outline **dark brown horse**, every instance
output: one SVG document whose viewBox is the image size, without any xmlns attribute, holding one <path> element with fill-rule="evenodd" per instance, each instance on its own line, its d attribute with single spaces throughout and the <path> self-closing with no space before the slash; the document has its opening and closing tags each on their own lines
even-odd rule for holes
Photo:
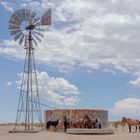
<svg viewBox="0 0 140 140">
<path fill-rule="evenodd" d="M 101 129 L 101 124 L 99 118 L 95 118 L 97 119 L 93 120 L 93 128 L 97 128 Z"/>
<path fill-rule="evenodd" d="M 86 114 L 84 117 L 84 121 L 85 119 L 84 123 L 84 127 L 87 128 L 93 128 L 93 120 Z"/>
<path fill-rule="evenodd" d="M 46 128 L 49 129 L 51 125 L 52 126 L 55 127 L 55 129 L 58 124 L 60 119 L 59 119 L 55 121 L 48 121 L 46 124 Z"/>
<path fill-rule="evenodd" d="M 97 118 L 93 120 L 86 114 L 85 117 L 85 128 L 97 128 L 101 129 L 101 124 L 99 120 L 99 118 Z"/>
<path fill-rule="evenodd" d="M 134 126 L 135 126 L 136 130 L 135 128 L 135 132 L 137 132 L 137 127 L 139 127 L 139 133 L 140 131 L 140 121 L 138 120 L 133 119 L 129 118 L 127 118 L 123 117 L 122 119 L 122 123 L 123 122 L 127 124 L 129 128 L 129 132 L 131 133 L 131 127 Z"/>
</svg>

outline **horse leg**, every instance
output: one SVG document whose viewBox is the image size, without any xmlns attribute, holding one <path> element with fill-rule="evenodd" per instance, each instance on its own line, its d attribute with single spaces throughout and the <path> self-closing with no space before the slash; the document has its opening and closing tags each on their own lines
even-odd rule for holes
<svg viewBox="0 0 140 140">
<path fill-rule="evenodd" d="M 137 131 L 137 125 L 135 131 L 136 133 Z"/>
<path fill-rule="evenodd" d="M 124 131 L 124 127 L 125 125 L 123 123 L 123 133 Z"/>
<path fill-rule="evenodd" d="M 47 129 L 51 128 L 50 127 L 50 123 L 47 123 Z"/>
<path fill-rule="evenodd" d="M 129 124 L 129 133 L 131 133 L 131 126 Z"/>
<path fill-rule="evenodd" d="M 118 131 L 118 126 L 115 122 L 115 131 Z"/>
<path fill-rule="evenodd" d="M 84 128 L 88 128 L 86 126 L 86 122 L 84 125 Z"/>
<path fill-rule="evenodd" d="M 65 120 L 64 125 L 64 132 L 66 132 L 67 126 L 67 122 Z"/>
<path fill-rule="evenodd" d="M 101 124 L 99 122 L 99 129 L 101 129 Z"/>
</svg>

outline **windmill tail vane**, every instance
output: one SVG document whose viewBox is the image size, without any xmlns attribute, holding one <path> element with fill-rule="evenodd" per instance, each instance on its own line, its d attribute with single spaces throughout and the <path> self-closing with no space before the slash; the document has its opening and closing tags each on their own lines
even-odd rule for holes
<svg viewBox="0 0 140 140">
<path fill-rule="evenodd" d="M 42 26 L 47 25 L 51 25 L 51 9 L 48 10 L 48 11 L 41 16 L 41 25 L 44 25 Z"/>
</svg>

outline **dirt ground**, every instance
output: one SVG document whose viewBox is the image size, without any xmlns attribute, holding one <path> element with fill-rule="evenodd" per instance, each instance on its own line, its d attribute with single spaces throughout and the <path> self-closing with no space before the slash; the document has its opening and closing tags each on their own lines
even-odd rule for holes
<svg viewBox="0 0 140 140">
<path fill-rule="evenodd" d="M 126 126 L 124 131 L 123 133 L 122 127 L 119 127 L 118 130 L 113 131 L 116 133 L 107 135 L 108 134 L 102 135 L 74 135 L 68 134 L 61 132 L 48 132 L 45 130 L 41 131 L 37 133 L 8 133 L 10 132 L 8 131 L 13 129 L 13 126 L 0 126 L 0 140 L 140 140 L 140 134 L 139 132 L 135 133 L 133 132 L 131 133 L 128 132 L 128 128 Z M 134 131 L 134 127 L 133 130 Z"/>
</svg>

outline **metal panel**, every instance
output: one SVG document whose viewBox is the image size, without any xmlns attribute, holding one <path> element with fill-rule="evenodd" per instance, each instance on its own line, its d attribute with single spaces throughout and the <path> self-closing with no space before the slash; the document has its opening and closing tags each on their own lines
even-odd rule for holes
<svg viewBox="0 0 140 140">
<path fill-rule="evenodd" d="M 19 41 L 20 46 L 21 45 L 23 41 L 25 35 L 23 33 Z"/>
<path fill-rule="evenodd" d="M 33 34 L 36 34 L 42 37 L 44 37 L 43 34 L 40 33 L 36 31 L 33 31 Z"/>
<path fill-rule="evenodd" d="M 19 33 L 14 36 L 14 39 L 15 41 L 19 39 L 19 38 L 22 34 L 22 32 Z"/>
<path fill-rule="evenodd" d="M 30 9 L 26 9 L 26 20 L 28 21 L 30 17 L 31 11 Z"/>
<path fill-rule="evenodd" d="M 11 30 L 10 32 L 12 36 L 22 31 L 20 30 Z"/>
<path fill-rule="evenodd" d="M 37 36 L 34 34 L 33 35 L 37 40 L 41 42 L 41 39 Z"/>
</svg>

